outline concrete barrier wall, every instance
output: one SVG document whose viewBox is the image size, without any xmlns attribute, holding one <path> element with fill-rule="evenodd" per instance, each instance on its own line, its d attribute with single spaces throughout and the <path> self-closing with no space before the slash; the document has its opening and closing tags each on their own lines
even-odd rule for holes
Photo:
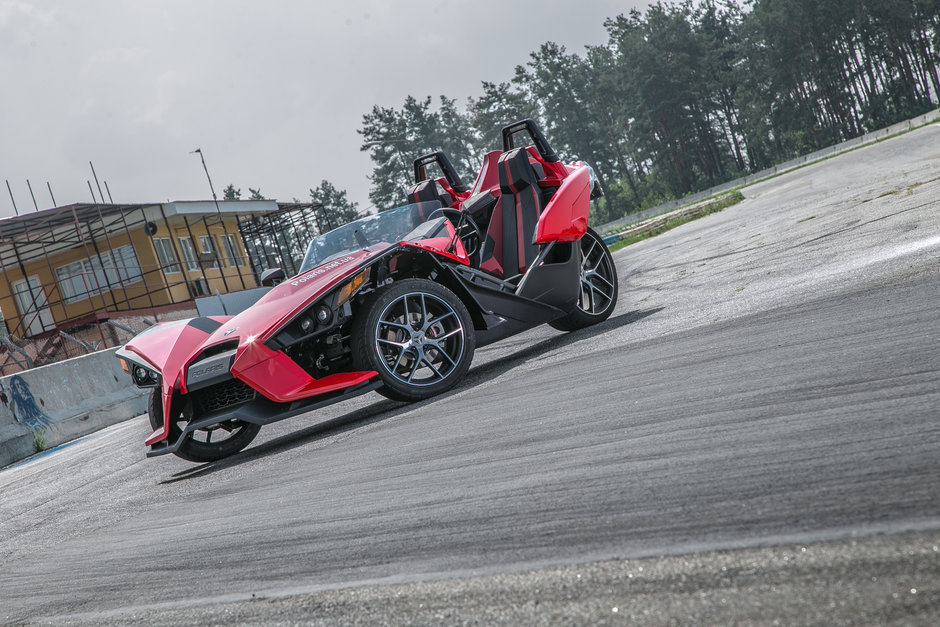
<svg viewBox="0 0 940 627">
<path fill-rule="evenodd" d="M 35 439 L 44 439 L 46 447 L 50 448 L 146 412 L 147 391 L 135 387 L 115 356 L 116 348 L 97 352 L 0 378 L 0 468 L 36 453 Z"/>
</svg>

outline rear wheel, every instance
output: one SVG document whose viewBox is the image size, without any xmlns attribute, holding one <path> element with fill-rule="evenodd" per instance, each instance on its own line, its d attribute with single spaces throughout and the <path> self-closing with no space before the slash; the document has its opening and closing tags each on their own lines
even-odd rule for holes
<svg viewBox="0 0 940 627">
<path fill-rule="evenodd" d="M 191 462 L 202 463 L 215 461 L 234 454 L 244 449 L 255 438 L 261 426 L 236 420 L 228 420 L 190 433 L 175 453 L 179 457 Z M 156 388 L 151 391 L 148 403 L 148 410 L 151 426 L 155 430 L 163 426 L 163 402 L 160 390 Z M 168 441 L 175 442 L 182 433 L 186 423 L 181 414 L 171 419 Z"/>
<path fill-rule="evenodd" d="M 453 387 L 467 372 L 473 357 L 475 340 L 472 322 L 465 306 L 453 292 L 434 282 L 422 279 L 407 279 L 398 281 L 378 292 L 364 305 L 354 324 L 351 342 L 357 369 L 377 371 L 384 385 L 379 392 L 394 400 L 413 401 L 431 397 Z"/>
<path fill-rule="evenodd" d="M 571 331 L 602 322 L 610 316 L 616 304 L 619 290 L 615 264 L 609 250 L 601 237 L 589 227 L 580 241 L 581 264 L 580 271 L 580 289 L 577 308 L 567 315 L 548 323 L 554 328 L 564 331 Z"/>
</svg>

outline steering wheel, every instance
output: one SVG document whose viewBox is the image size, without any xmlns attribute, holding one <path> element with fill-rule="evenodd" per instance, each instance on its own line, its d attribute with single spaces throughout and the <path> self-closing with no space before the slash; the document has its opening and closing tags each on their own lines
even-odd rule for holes
<svg viewBox="0 0 940 627">
<path fill-rule="evenodd" d="M 435 218 L 439 215 L 448 217 L 453 222 L 455 222 L 457 236 L 460 238 L 471 260 L 471 264 L 476 266 L 479 263 L 473 263 L 474 256 L 478 257 L 485 239 L 483 234 L 480 228 L 468 212 L 458 210 L 451 208 L 440 208 L 435 210 L 428 216 L 428 220 Z"/>
</svg>

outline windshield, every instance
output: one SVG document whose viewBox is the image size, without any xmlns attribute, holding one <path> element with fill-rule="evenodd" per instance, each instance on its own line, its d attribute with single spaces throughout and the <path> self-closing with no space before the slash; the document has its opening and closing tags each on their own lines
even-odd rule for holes
<svg viewBox="0 0 940 627">
<path fill-rule="evenodd" d="M 425 221 L 430 214 L 441 206 L 437 200 L 418 203 L 414 203 L 367 216 L 339 227 L 313 239 L 309 245 L 299 272 L 303 273 L 336 257 L 381 242 L 395 243 L 399 241 L 416 227 Z"/>
</svg>

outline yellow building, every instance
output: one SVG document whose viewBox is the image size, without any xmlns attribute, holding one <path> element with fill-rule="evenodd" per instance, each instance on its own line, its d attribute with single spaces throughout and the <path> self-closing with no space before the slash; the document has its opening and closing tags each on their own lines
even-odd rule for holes
<svg viewBox="0 0 940 627">
<path fill-rule="evenodd" d="M 267 268 L 282 267 L 289 275 L 296 272 L 308 241 L 317 234 L 315 205 L 264 200 L 202 201 L 126 205 L 74 204 L 0 220 L 0 266 L 5 280 L 0 285 L 0 308 L 6 329 L 1 328 L 0 365 L 10 340 L 41 339 L 130 314 L 153 315 L 176 308 L 193 308 L 194 298 L 258 287 L 260 274 Z"/>
</svg>

